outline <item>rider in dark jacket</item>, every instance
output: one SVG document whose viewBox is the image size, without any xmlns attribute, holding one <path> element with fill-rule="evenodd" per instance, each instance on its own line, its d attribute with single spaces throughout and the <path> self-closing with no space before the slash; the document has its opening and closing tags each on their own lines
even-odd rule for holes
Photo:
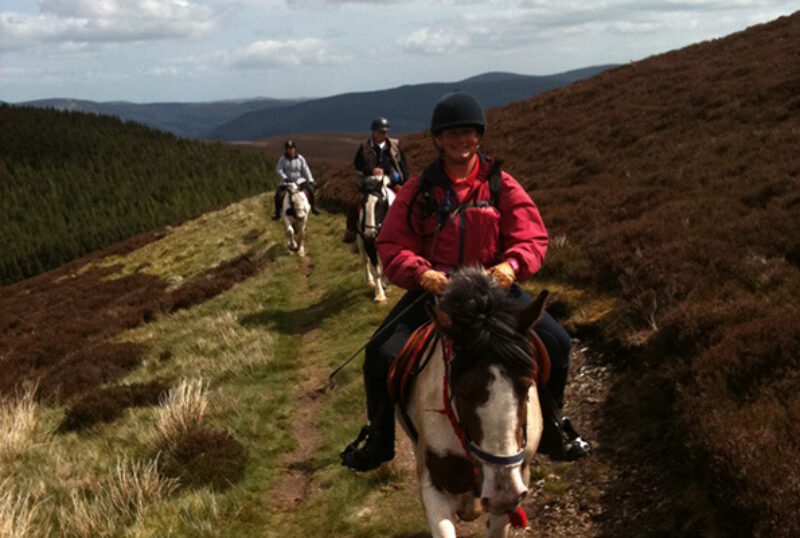
<svg viewBox="0 0 800 538">
<path fill-rule="evenodd" d="M 500 169 L 499 162 L 477 152 L 486 124 L 483 109 L 473 96 L 454 91 L 444 96 L 435 107 L 431 123 L 431 132 L 441 155 L 418 177 L 411 178 L 391 206 L 377 240 L 377 247 L 386 275 L 393 284 L 409 290 L 393 309 L 366 347 L 364 370 L 369 425 L 341 455 L 344 466 L 359 471 L 371 470 L 394 457 L 394 407 L 387 393 L 386 378 L 391 363 L 413 331 L 429 319 L 423 295 L 437 296 L 449 282 L 448 273 L 460 266 L 481 265 L 521 305 L 534 301 L 515 281 L 528 279 L 540 269 L 548 244 L 548 236 L 537 208 L 527 193 L 513 177 Z M 557 460 L 574 460 L 588 455 L 590 446 L 578 436 L 567 420 L 562 426 L 560 413 L 567 376 L 571 340 L 568 333 L 545 311 L 534 329 L 542 340 L 551 359 L 551 375 L 546 385 L 539 388 L 545 430 L 539 449 Z"/>
<path fill-rule="evenodd" d="M 353 164 L 358 174 L 356 181 L 356 188 L 361 191 L 364 178 L 375 175 L 385 175 L 389 177 L 395 190 L 404 184 L 408 178 L 408 169 L 404 155 L 397 139 L 387 137 L 390 125 L 386 118 L 378 117 L 371 124 L 371 135 L 359 145 Z M 355 234 L 358 209 L 355 203 L 347 213 L 346 230 L 344 242 L 351 242 L 355 240 Z"/>
</svg>

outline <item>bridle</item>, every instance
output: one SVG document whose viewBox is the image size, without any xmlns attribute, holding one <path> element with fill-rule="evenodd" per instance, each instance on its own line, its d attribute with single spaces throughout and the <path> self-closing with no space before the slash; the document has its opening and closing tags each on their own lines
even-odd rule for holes
<svg viewBox="0 0 800 538">
<path fill-rule="evenodd" d="M 443 397 L 444 405 L 443 413 L 448 417 L 455 432 L 461 442 L 467 458 L 471 460 L 472 456 L 485 463 L 503 466 L 517 465 L 523 461 L 527 444 L 527 414 L 523 426 L 522 448 L 515 454 L 507 456 L 500 456 L 483 451 L 473 443 L 456 410 L 455 401 L 455 394 L 452 388 L 452 377 L 450 371 L 452 351 L 450 343 L 444 338 L 440 338 L 442 345 L 442 354 L 445 364 Z"/>
<path fill-rule="evenodd" d="M 374 230 L 374 236 L 376 236 L 381 229 L 383 223 L 382 218 L 380 222 L 375 217 L 375 210 L 378 204 L 388 199 L 386 191 L 387 187 L 381 181 L 378 188 L 370 188 L 366 191 L 362 205 L 364 209 L 364 214 L 362 219 L 361 228 L 362 235 L 368 235 L 365 233 L 369 230 Z M 373 206 L 373 220 L 376 224 L 367 224 L 366 213 L 366 200 L 371 196 L 376 198 L 375 204 Z"/>
</svg>

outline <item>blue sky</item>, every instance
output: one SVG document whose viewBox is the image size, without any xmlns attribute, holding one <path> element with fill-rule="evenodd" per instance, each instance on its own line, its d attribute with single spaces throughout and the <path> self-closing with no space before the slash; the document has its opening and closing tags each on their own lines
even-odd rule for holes
<svg viewBox="0 0 800 538">
<path fill-rule="evenodd" d="M 478 1 L 422 0 L 418 1 L 316 0 L 1 0 L 0 5 L 0 100 L 13 102 L 52 97 L 67 97 L 100 101 L 206 101 L 260 97 L 315 97 L 428 82 L 452 82 L 492 70 L 544 75 L 600 64 L 624 63 L 729 34 L 798 10 L 797 0 L 496 0 Z"/>
</svg>

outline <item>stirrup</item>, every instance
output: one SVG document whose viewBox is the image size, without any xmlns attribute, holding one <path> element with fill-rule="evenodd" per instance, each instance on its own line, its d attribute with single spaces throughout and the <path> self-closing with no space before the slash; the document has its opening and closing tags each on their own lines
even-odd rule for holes
<svg viewBox="0 0 800 538">
<path fill-rule="evenodd" d="M 564 416 L 562 423 L 563 432 L 567 435 L 567 439 L 564 445 L 564 455 L 565 461 L 573 461 L 587 457 L 591 454 L 592 448 L 591 444 L 584 440 L 582 438 L 573 427 L 569 418 Z"/>
<path fill-rule="evenodd" d="M 348 445 L 340 455 L 342 465 L 352 470 L 359 472 L 366 472 L 377 468 L 384 462 L 393 459 L 393 447 L 387 451 L 381 446 L 381 442 L 373 431 L 371 425 L 368 425 L 363 427 L 355 441 Z M 363 446 L 358 446 L 364 441 L 366 441 Z"/>
</svg>

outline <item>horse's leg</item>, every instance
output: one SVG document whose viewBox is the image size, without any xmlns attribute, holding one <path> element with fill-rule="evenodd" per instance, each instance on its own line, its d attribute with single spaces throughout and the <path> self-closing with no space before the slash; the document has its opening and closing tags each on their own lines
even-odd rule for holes
<svg viewBox="0 0 800 538">
<path fill-rule="evenodd" d="M 381 280 L 385 294 L 388 295 L 390 288 L 390 284 L 387 278 L 384 276 L 382 264 L 379 258 L 376 268 L 378 277 Z"/>
<path fill-rule="evenodd" d="M 479 500 L 470 492 L 461 494 L 459 501 L 459 506 L 457 512 L 459 518 L 464 521 L 472 521 L 478 518 L 482 512 L 481 506 Z"/>
<path fill-rule="evenodd" d="M 507 514 L 489 514 L 488 522 L 487 538 L 507 538 L 510 526 L 508 516 Z"/>
<path fill-rule="evenodd" d="M 421 497 L 427 521 L 433 538 L 457 538 L 454 522 L 454 516 L 458 499 L 447 493 L 439 490 L 431 483 L 429 475 L 425 471 L 424 478 L 420 482 Z"/>
<path fill-rule="evenodd" d="M 294 236 L 294 230 L 291 224 L 287 220 L 285 223 L 285 229 L 287 241 L 287 246 L 289 250 L 295 250 L 296 248 Z"/>
<path fill-rule="evenodd" d="M 374 287 L 375 283 L 370 270 L 370 264 L 369 260 L 367 256 L 366 249 L 363 238 L 360 234 L 356 234 L 356 240 L 361 259 L 362 265 L 364 269 L 365 281 L 370 287 Z"/>
<path fill-rule="evenodd" d="M 373 279 L 375 283 L 375 288 L 376 292 L 374 297 L 374 301 L 380 303 L 385 303 L 387 299 L 383 283 L 383 279 L 378 268 L 374 266 L 370 263 L 371 270 L 373 273 Z"/>
<path fill-rule="evenodd" d="M 298 255 L 302 257 L 305 256 L 305 235 L 306 221 L 304 218 L 299 224 L 298 229 L 296 234 L 297 238 L 298 251 Z"/>
</svg>

